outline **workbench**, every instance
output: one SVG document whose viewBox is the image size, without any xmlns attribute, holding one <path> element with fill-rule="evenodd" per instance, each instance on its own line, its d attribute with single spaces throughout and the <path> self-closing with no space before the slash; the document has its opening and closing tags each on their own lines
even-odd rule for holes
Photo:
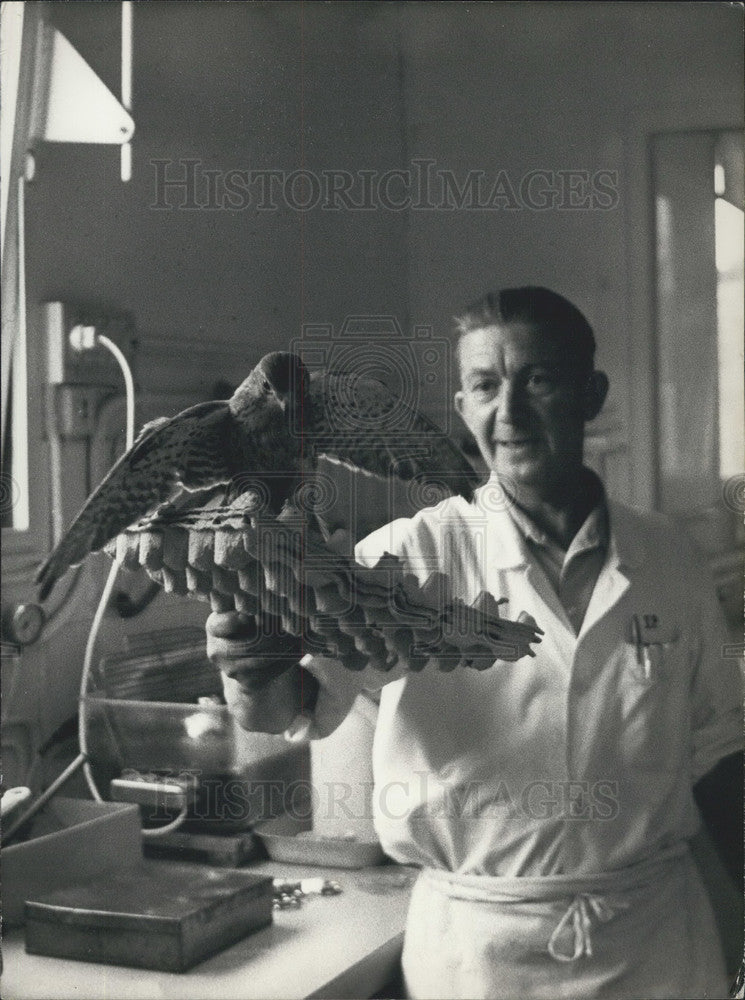
<svg viewBox="0 0 745 1000">
<path fill-rule="evenodd" d="M 356 870 L 331 869 L 264 861 L 241 869 L 290 880 L 318 876 L 338 881 L 343 891 L 337 896 L 307 896 L 298 909 L 274 910 L 274 923 L 181 974 L 159 972 L 29 955 L 25 954 L 23 929 L 6 930 L 3 937 L 3 974 L 0 988 L 4 1000 L 205 1000 L 291 1000 L 314 997 L 351 999 L 371 997 L 397 976 L 408 902 L 416 873 L 414 869 L 392 865 Z"/>
</svg>

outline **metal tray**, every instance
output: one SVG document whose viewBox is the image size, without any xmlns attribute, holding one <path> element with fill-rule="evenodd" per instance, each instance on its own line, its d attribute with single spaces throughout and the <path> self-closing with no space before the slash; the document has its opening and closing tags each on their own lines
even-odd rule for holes
<svg viewBox="0 0 745 1000">
<path fill-rule="evenodd" d="M 379 865 L 385 862 L 386 858 L 380 843 L 313 835 L 310 819 L 301 819 L 285 815 L 257 825 L 254 830 L 264 844 L 270 859 L 283 862 L 337 868 L 356 869 Z"/>
</svg>

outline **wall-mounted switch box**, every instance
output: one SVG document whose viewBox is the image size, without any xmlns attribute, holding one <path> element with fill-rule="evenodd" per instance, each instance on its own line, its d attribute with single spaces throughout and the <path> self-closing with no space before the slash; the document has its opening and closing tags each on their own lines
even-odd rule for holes
<svg viewBox="0 0 745 1000">
<path fill-rule="evenodd" d="M 55 402 L 55 426 L 60 437 L 64 439 L 76 439 L 92 437 L 95 431 L 95 422 L 98 411 L 104 399 L 112 395 L 112 388 L 108 385 L 85 384 L 79 385 L 66 383 L 54 386 Z"/>
<path fill-rule="evenodd" d="M 118 364 L 110 352 L 101 347 L 77 351 L 70 343 L 70 333 L 77 327 L 94 328 L 97 335 L 105 335 L 120 348 L 132 366 L 137 346 L 133 316 L 128 313 L 93 306 L 56 301 L 43 303 L 43 318 L 46 342 L 46 382 L 51 385 L 69 384 L 120 387 L 122 377 Z"/>
</svg>

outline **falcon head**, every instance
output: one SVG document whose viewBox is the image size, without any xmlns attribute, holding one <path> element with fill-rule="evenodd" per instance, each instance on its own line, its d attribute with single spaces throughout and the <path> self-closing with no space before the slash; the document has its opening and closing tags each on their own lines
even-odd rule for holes
<svg viewBox="0 0 745 1000">
<path fill-rule="evenodd" d="M 280 399 L 292 398 L 300 399 L 305 393 L 309 376 L 306 366 L 297 355 L 285 352 L 273 352 L 264 356 L 259 363 L 256 370 L 261 374 L 271 388 Z"/>
<path fill-rule="evenodd" d="M 265 355 L 235 392 L 229 403 L 231 411 L 237 416 L 246 409 L 250 412 L 257 402 L 271 398 L 280 404 L 283 411 L 299 403 L 306 395 L 309 382 L 309 375 L 306 367 L 298 356 L 287 352 L 274 352 Z"/>
</svg>

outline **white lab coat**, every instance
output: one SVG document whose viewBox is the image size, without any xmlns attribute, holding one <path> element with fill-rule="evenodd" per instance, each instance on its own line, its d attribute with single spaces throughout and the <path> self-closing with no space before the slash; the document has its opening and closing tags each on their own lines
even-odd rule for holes
<svg viewBox="0 0 745 1000">
<path fill-rule="evenodd" d="M 436 571 L 446 572 L 452 592 L 472 604 L 482 591 L 508 599 L 507 617 L 528 611 L 546 632 L 535 659 L 496 663 L 491 670 L 405 674 L 382 687 L 374 750 L 374 822 L 383 847 L 395 859 L 425 868 L 414 895 L 403 963 L 411 996 L 694 996 L 703 983 L 710 997 L 724 990 L 716 933 L 706 896 L 684 846 L 701 824 L 691 791 L 694 782 L 742 743 L 742 692 L 738 662 L 723 655 L 726 635 L 711 585 L 687 543 L 667 521 L 610 503 L 611 544 L 578 636 L 574 634 L 553 588 L 529 553 L 493 478 L 470 505 L 458 497 L 378 530 L 357 547 L 358 560 L 372 566 L 385 550 L 401 556 L 422 584 Z M 317 736 L 330 726 L 362 686 L 379 687 L 385 678 L 367 671 L 338 680 L 340 674 L 319 661 L 310 666 L 325 682 L 316 711 Z M 451 880 L 474 878 L 484 898 L 454 898 Z M 655 873 L 645 895 L 637 886 L 626 892 L 627 880 L 649 863 Z M 500 898 L 505 885 L 510 896 L 522 886 L 532 900 L 528 914 Z M 609 908 L 602 880 L 609 873 L 621 873 L 614 884 L 622 898 Z M 694 983 L 694 993 L 678 993 L 681 981 Z M 547 899 L 533 884 L 557 889 Z M 447 889 L 432 872 L 448 873 Z M 653 868 L 672 851 L 674 862 Z M 574 939 L 556 946 L 568 928 Z M 466 956 L 464 940 L 476 942 Z M 568 985 L 556 991 L 556 976 Z"/>
</svg>

